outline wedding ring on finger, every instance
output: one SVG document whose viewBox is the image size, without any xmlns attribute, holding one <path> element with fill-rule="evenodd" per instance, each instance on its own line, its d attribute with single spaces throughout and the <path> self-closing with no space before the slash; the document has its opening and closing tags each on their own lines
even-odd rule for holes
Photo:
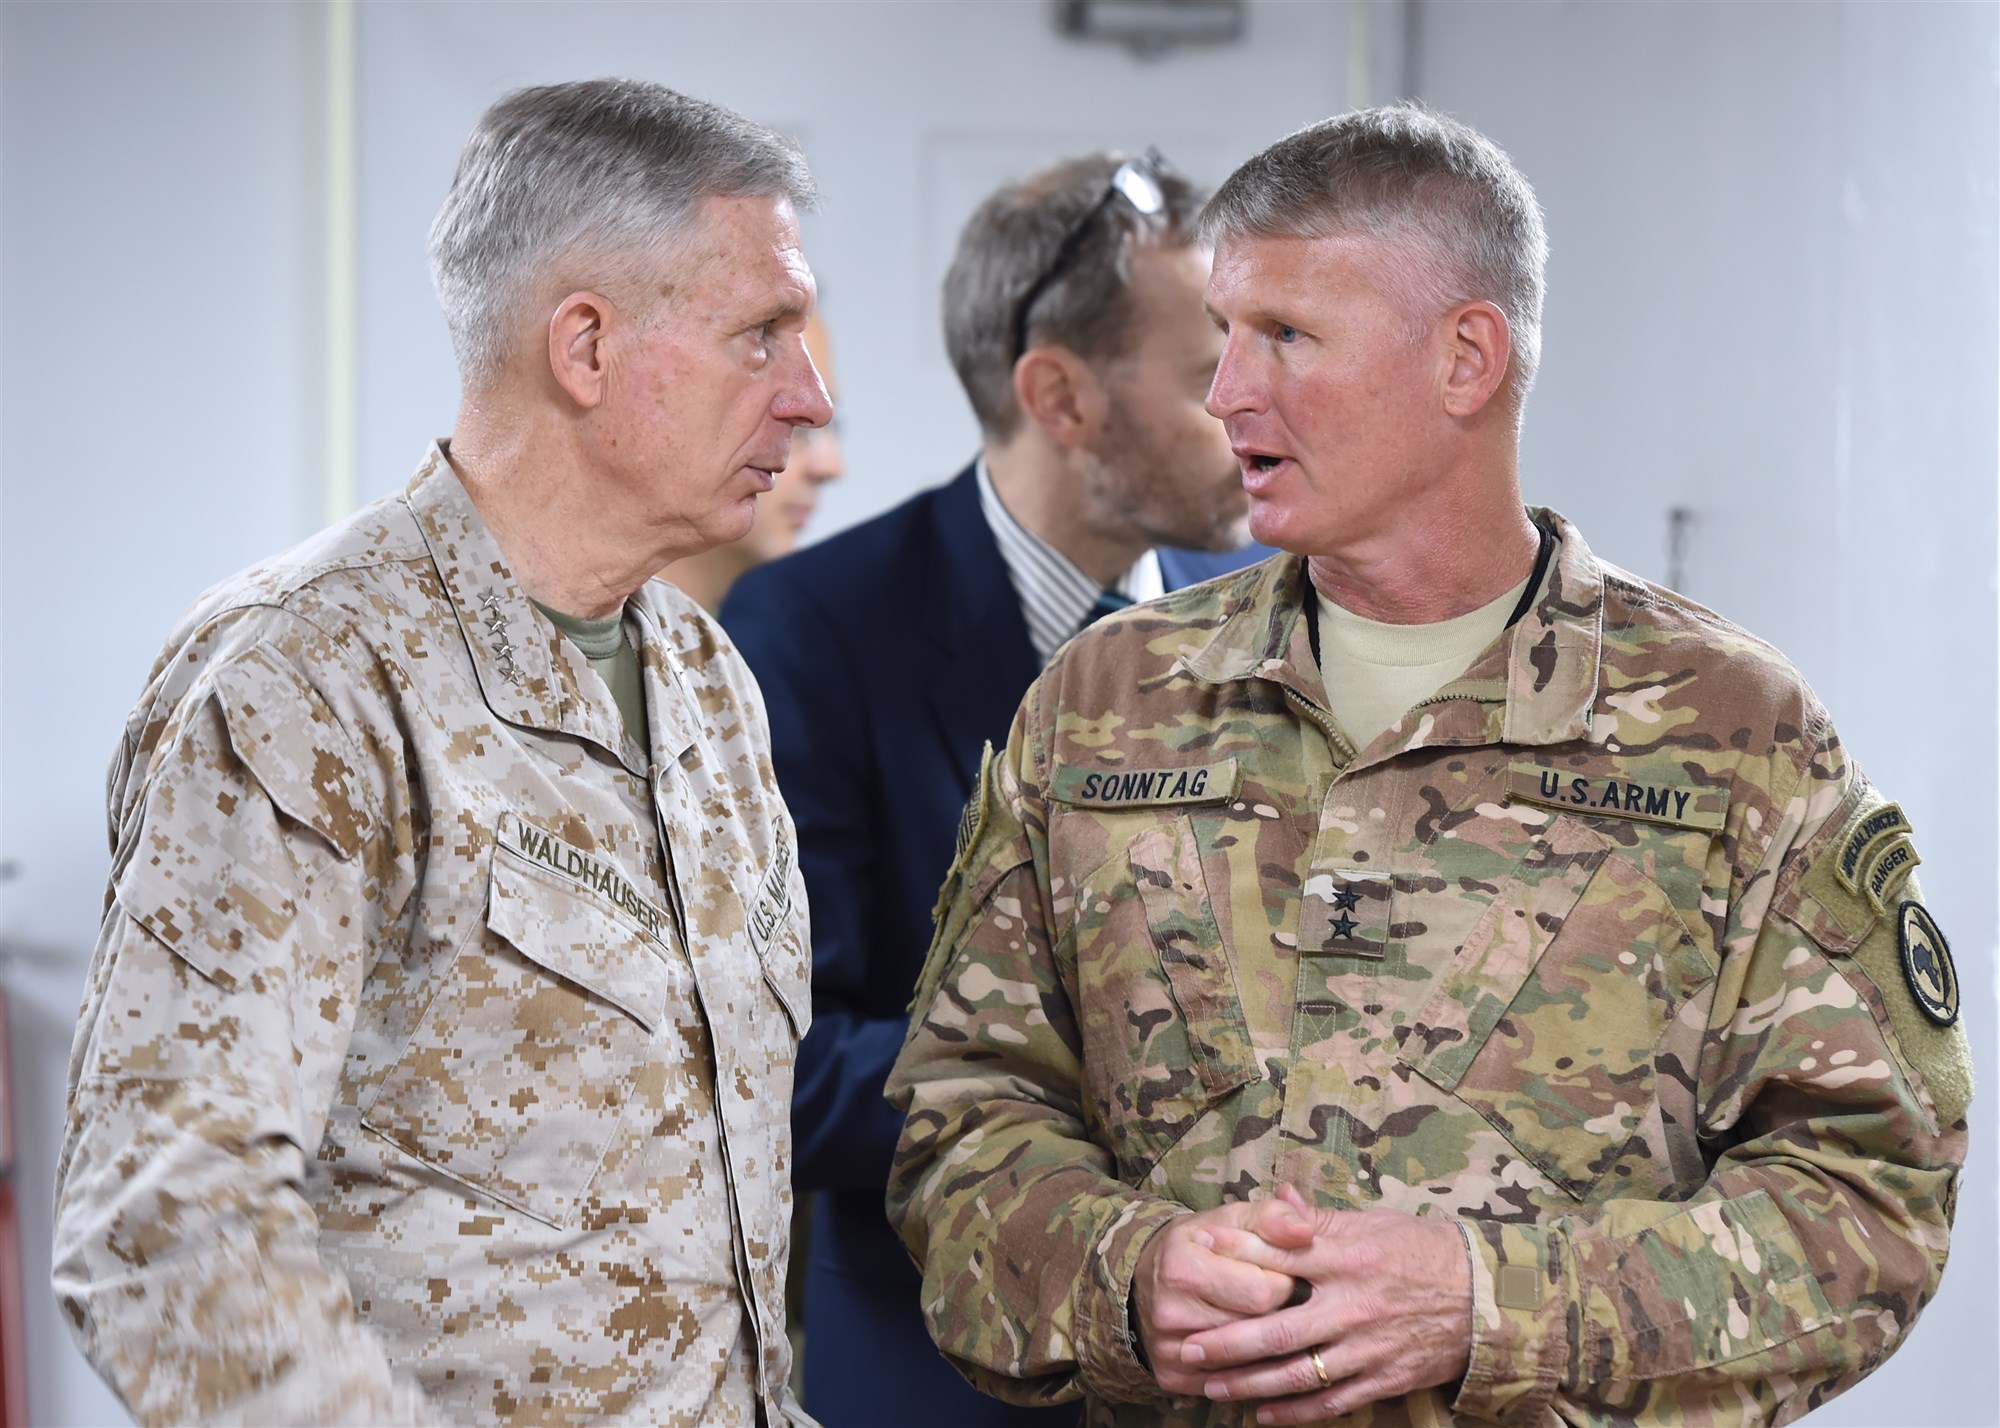
<svg viewBox="0 0 2000 1428">
<path fill-rule="evenodd" d="M 1316 1372 L 1323 1389 L 1331 1388 L 1332 1383 L 1318 1349 L 1314 1349 L 1309 1354 L 1310 1360 Z"/>
</svg>

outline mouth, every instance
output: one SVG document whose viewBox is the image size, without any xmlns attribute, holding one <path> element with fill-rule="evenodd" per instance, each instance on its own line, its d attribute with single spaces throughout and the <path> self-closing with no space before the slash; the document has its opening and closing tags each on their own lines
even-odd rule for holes
<svg viewBox="0 0 2000 1428">
<path fill-rule="evenodd" d="M 1242 475 L 1244 489 L 1254 494 L 1269 486 L 1292 460 L 1280 453 L 1246 445 L 1232 445 L 1232 452 L 1236 456 Z"/>
</svg>

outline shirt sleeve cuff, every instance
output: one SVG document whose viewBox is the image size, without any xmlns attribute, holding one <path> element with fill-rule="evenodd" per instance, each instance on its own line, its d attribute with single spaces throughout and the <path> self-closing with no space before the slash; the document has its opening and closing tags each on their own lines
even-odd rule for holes
<svg viewBox="0 0 2000 1428">
<path fill-rule="evenodd" d="M 1152 1373 L 1140 1363 L 1137 1355 L 1138 1327 L 1130 1315 L 1131 1296 L 1139 1258 L 1153 1235 L 1173 1219 L 1192 1212 L 1184 1206 L 1164 1200 L 1137 1199 L 1124 1206 L 1094 1245 L 1089 1269 L 1079 1287 L 1074 1320 L 1077 1338 L 1075 1349 L 1080 1378 L 1090 1395 L 1109 1402 L 1168 1402 Z"/>
<path fill-rule="evenodd" d="M 1517 1225 L 1462 1219 L 1456 1221 L 1468 1244 L 1472 1274 L 1472 1339 L 1468 1367 L 1454 1405 L 1454 1414 L 1512 1425 L 1541 1423 L 1564 1376 L 1569 1355 L 1568 1310 L 1575 1300 L 1561 1234 L 1547 1226 Z"/>
</svg>

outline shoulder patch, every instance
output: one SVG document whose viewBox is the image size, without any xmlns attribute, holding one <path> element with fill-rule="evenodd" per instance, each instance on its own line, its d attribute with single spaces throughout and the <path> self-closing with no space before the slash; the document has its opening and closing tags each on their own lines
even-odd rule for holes
<svg viewBox="0 0 2000 1428">
<path fill-rule="evenodd" d="M 1049 799 L 1073 806 L 1099 809 L 1223 802 L 1236 796 L 1239 768 L 1234 758 L 1212 764 L 1162 768 L 1060 766 L 1050 781 Z"/>
<path fill-rule="evenodd" d="M 1904 979 L 1921 1012 L 1939 1027 L 1949 1027 L 1957 1021 L 1959 1013 L 1959 985 L 1947 942 L 1930 913 L 1916 900 L 1906 900 L 1900 904 L 1898 920 L 1898 946 Z"/>
<path fill-rule="evenodd" d="M 1887 912 L 1889 899 L 1921 861 L 1912 842 L 1910 823 L 1898 805 L 1889 803 L 1854 818 L 1841 832 L 1834 872 L 1839 884 L 1851 894 L 1866 897 L 1877 913 Z"/>
<path fill-rule="evenodd" d="M 1828 951 L 1847 955 L 1893 909 L 1919 863 L 1909 820 L 1899 807 L 1886 801 L 1872 785 L 1859 781 L 1846 803 L 1806 845 L 1799 875 L 1780 886 L 1773 910 L 1799 924 Z"/>
<path fill-rule="evenodd" d="M 963 810 L 958 824 L 953 857 L 942 882 L 933 911 L 934 924 L 944 914 L 951 895 L 962 876 L 971 853 L 986 825 L 991 801 L 995 753 L 991 741 L 986 741 L 982 747 L 980 762 L 973 789 Z"/>
<path fill-rule="evenodd" d="M 911 1029 L 913 1033 L 944 978 L 956 938 L 968 919 L 967 874 L 991 819 L 996 771 L 995 753 L 990 740 L 984 744 L 974 787 L 960 818 L 954 856 L 941 884 L 933 910 L 933 937 L 907 1009 L 912 1013 Z"/>
<path fill-rule="evenodd" d="M 1944 937 L 1925 906 L 1914 879 L 1908 884 L 1910 895 L 1893 910 L 1895 915 L 1882 917 L 1849 949 L 1850 975 L 1865 976 L 1874 988 L 1878 1017 L 1885 1018 L 1892 1052 L 1927 1092 L 1940 1127 L 1949 1127 L 1962 1119 L 1972 1096 L 1974 1075 L 1969 1045 L 1959 1016 L 1959 982 Z"/>
<path fill-rule="evenodd" d="M 1907 840 L 1911 831 L 1909 822 L 1898 805 L 1891 803 L 1851 821 L 1840 839 L 1837 872 L 1841 884 L 1851 892 L 1859 892 L 1866 879 L 1863 859 L 1876 844 L 1895 838 Z"/>
</svg>

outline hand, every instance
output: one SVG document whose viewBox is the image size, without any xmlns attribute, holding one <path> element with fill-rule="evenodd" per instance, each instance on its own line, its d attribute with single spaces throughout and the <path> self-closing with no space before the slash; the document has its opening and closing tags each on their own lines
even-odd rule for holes
<svg viewBox="0 0 2000 1428">
<path fill-rule="evenodd" d="M 1152 1236 L 1140 1254 L 1133 1286 L 1139 1336 L 1160 1387 L 1170 1394 L 1200 1397 L 1211 1374 L 1204 1365 L 1183 1363 L 1183 1345 L 1189 1334 L 1276 1311 L 1292 1298 L 1296 1284 L 1291 1273 L 1260 1267 L 1258 1256 L 1305 1252 L 1313 1244 L 1313 1220 L 1299 1213 L 1296 1202 L 1271 1200 L 1239 1202 L 1176 1219 Z"/>
<path fill-rule="evenodd" d="M 1314 1209 L 1289 1185 L 1280 1187 L 1279 1200 L 1314 1225 L 1314 1243 L 1303 1249 L 1285 1248 L 1265 1237 L 1233 1236 L 1225 1247 L 1270 1272 L 1301 1277 L 1314 1286 L 1307 1302 L 1230 1324 L 1205 1327 L 1186 1335 L 1180 1347 L 1183 1365 L 1206 1370 L 1199 1392 L 1218 1400 L 1269 1399 L 1257 1412 L 1260 1424 L 1294 1424 L 1349 1414 L 1370 1403 L 1453 1381 L 1465 1374 L 1471 1347 L 1471 1270 L 1463 1237 L 1452 1223 L 1385 1209 L 1343 1212 Z M 1311 1356 L 1316 1350 L 1325 1369 L 1325 1383 Z"/>
</svg>

